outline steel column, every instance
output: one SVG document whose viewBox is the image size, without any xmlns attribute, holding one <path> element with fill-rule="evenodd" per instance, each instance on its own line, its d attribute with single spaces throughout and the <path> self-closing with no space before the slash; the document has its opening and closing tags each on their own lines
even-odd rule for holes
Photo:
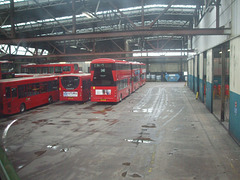
<svg viewBox="0 0 240 180">
<path fill-rule="evenodd" d="M 223 44 L 221 48 L 222 54 L 221 58 L 222 64 L 222 69 L 221 84 L 221 120 L 222 122 L 225 121 L 225 116 L 224 118 L 225 110 L 225 86 L 226 70 L 226 46 L 224 45 Z"/>
<path fill-rule="evenodd" d="M 11 38 L 15 38 L 16 36 L 15 28 L 14 17 L 14 0 L 10 0 L 10 13 L 11 27 Z"/>
</svg>

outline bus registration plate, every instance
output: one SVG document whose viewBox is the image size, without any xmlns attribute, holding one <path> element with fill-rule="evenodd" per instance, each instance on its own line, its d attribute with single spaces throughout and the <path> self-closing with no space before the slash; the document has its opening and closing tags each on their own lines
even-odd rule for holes
<svg viewBox="0 0 240 180">
<path fill-rule="evenodd" d="M 63 97 L 78 97 L 78 92 L 70 92 L 64 91 L 63 93 Z"/>
</svg>

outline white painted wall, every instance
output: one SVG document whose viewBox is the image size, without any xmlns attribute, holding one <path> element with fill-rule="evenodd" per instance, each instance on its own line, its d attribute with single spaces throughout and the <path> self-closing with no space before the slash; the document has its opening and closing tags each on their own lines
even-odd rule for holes
<svg viewBox="0 0 240 180">
<path fill-rule="evenodd" d="M 198 58 L 197 54 L 194 58 L 195 63 L 194 64 L 194 76 L 197 77 L 197 74 L 198 62 L 197 60 Z"/>
<path fill-rule="evenodd" d="M 79 66 L 80 67 L 82 68 L 82 72 L 84 73 L 88 73 L 88 69 L 90 66 L 90 62 L 76 62 Z"/>
<path fill-rule="evenodd" d="M 232 37 L 236 37 L 236 36 L 240 35 L 240 25 L 239 21 L 240 17 L 240 0 L 231 0 L 232 4 L 232 16 L 231 14 L 232 20 Z"/>
<path fill-rule="evenodd" d="M 193 59 L 189 59 L 191 60 L 188 60 L 188 74 L 193 76 Z"/>
<path fill-rule="evenodd" d="M 235 39 L 230 42 L 230 50 L 231 48 L 230 55 L 230 87 L 230 91 L 232 91 L 238 94 L 240 94 L 240 83 L 239 79 L 240 75 L 240 50 L 239 52 L 240 44 L 240 37 Z"/>
<path fill-rule="evenodd" d="M 238 35 L 240 34 L 239 21 L 240 17 L 239 2 L 240 0 L 221 0 L 221 5 L 219 11 L 220 11 L 219 26 L 222 27 L 229 28 L 234 27 L 235 29 L 234 33 L 235 32 L 234 36 Z M 213 36 L 197 36 L 193 37 L 193 48 L 197 51 L 195 52 L 199 53 L 214 47 L 222 43 L 230 38 L 231 37 L 227 35 L 215 36 L 217 35 Z M 197 28 L 216 28 L 216 7 L 214 7 L 211 12 L 207 12 L 207 13 L 202 20 Z M 234 17 L 234 21 L 232 21 L 232 17 Z"/>
<path fill-rule="evenodd" d="M 213 60 L 212 62 L 213 54 L 213 50 L 211 49 L 207 51 L 207 60 L 206 75 L 206 81 L 210 83 L 212 83 L 213 79 L 212 74 L 213 70 L 212 72 Z"/>
<path fill-rule="evenodd" d="M 203 79 L 203 54 L 202 52 L 199 56 L 199 78 L 202 79 Z"/>
<path fill-rule="evenodd" d="M 149 71 L 152 72 L 180 72 L 181 68 L 181 67 L 180 63 L 150 63 L 149 67 Z M 182 68 L 183 73 L 185 71 L 187 71 L 187 62 L 183 63 Z"/>
</svg>

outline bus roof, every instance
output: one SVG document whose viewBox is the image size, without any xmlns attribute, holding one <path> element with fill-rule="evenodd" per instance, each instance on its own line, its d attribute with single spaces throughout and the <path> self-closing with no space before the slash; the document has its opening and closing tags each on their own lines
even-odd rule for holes
<svg viewBox="0 0 240 180">
<path fill-rule="evenodd" d="M 116 60 L 108 58 L 101 58 L 97 59 L 92 60 L 91 64 L 92 63 L 96 63 L 94 64 L 103 63 L 124 63 L 128 64 L 129 62 L 128 61 Z"/>
<path fill-rule="evenodd" d="M 3 60 L 5 61 L 0 61 L 0 64 L 5 63 L 12 63 L 12 61 Z"/>
<path fill-rule="evenodd" d="M 5 83 L 11 83 L 22 82 L 32 80 L 38 80 L 50 78 L 58 78 L 58 76 L 50 75 L 52 76 L 41 76 L 27 77 L 16 78 L 6 79 L 2 79 L 0 80 L 0 84 Z"/>
<path fill-rule="evenodd" d="M 39 64 L 32 63 L 28 64 L 20 65 L 23 67 L 35 67 L 40 66 L 44 67 L 55 66 L 65 66 L 74 65 L 78 63 L 73 64 L 75 63 L 60 64 L 56 63 L 46 64 Z"/>
<path fill-rule="evenodd" d="M 83 73 L 79 74 L 81 73 L 72 73 L 70 74 L 62 74 L 57 76 L 62 77 L 71 76 L 80 77 L 90 76 L 91 74 L 90 73 L 86 73 L 82 74 Z"/>
</svg>

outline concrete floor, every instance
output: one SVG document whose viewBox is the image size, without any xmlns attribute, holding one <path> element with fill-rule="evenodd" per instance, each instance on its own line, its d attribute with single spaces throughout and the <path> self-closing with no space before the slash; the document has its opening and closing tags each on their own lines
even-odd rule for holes
<svg viewBox="0 0 240 180">
<path fill-rule="evenodd" d="M 3 118 L 0 125 L 2 138 L 1 142 L 18 173 L 22 180 L 102 180 L 135 179 L 158 180 L 184 180 L 193 179 L 236 180 L 240 179 L 240 148 L 233 140 L 212 114 L 208 112 L 203 103 L 195 99 L 195 95 L 182 83 L 161 83 L 153 82 L 147 84 L 118 104 L 102 104 L 90 102 L 84 103 L 72 103 L 60 102 L 36 108 L 23 113 Z"/>
</svg>

